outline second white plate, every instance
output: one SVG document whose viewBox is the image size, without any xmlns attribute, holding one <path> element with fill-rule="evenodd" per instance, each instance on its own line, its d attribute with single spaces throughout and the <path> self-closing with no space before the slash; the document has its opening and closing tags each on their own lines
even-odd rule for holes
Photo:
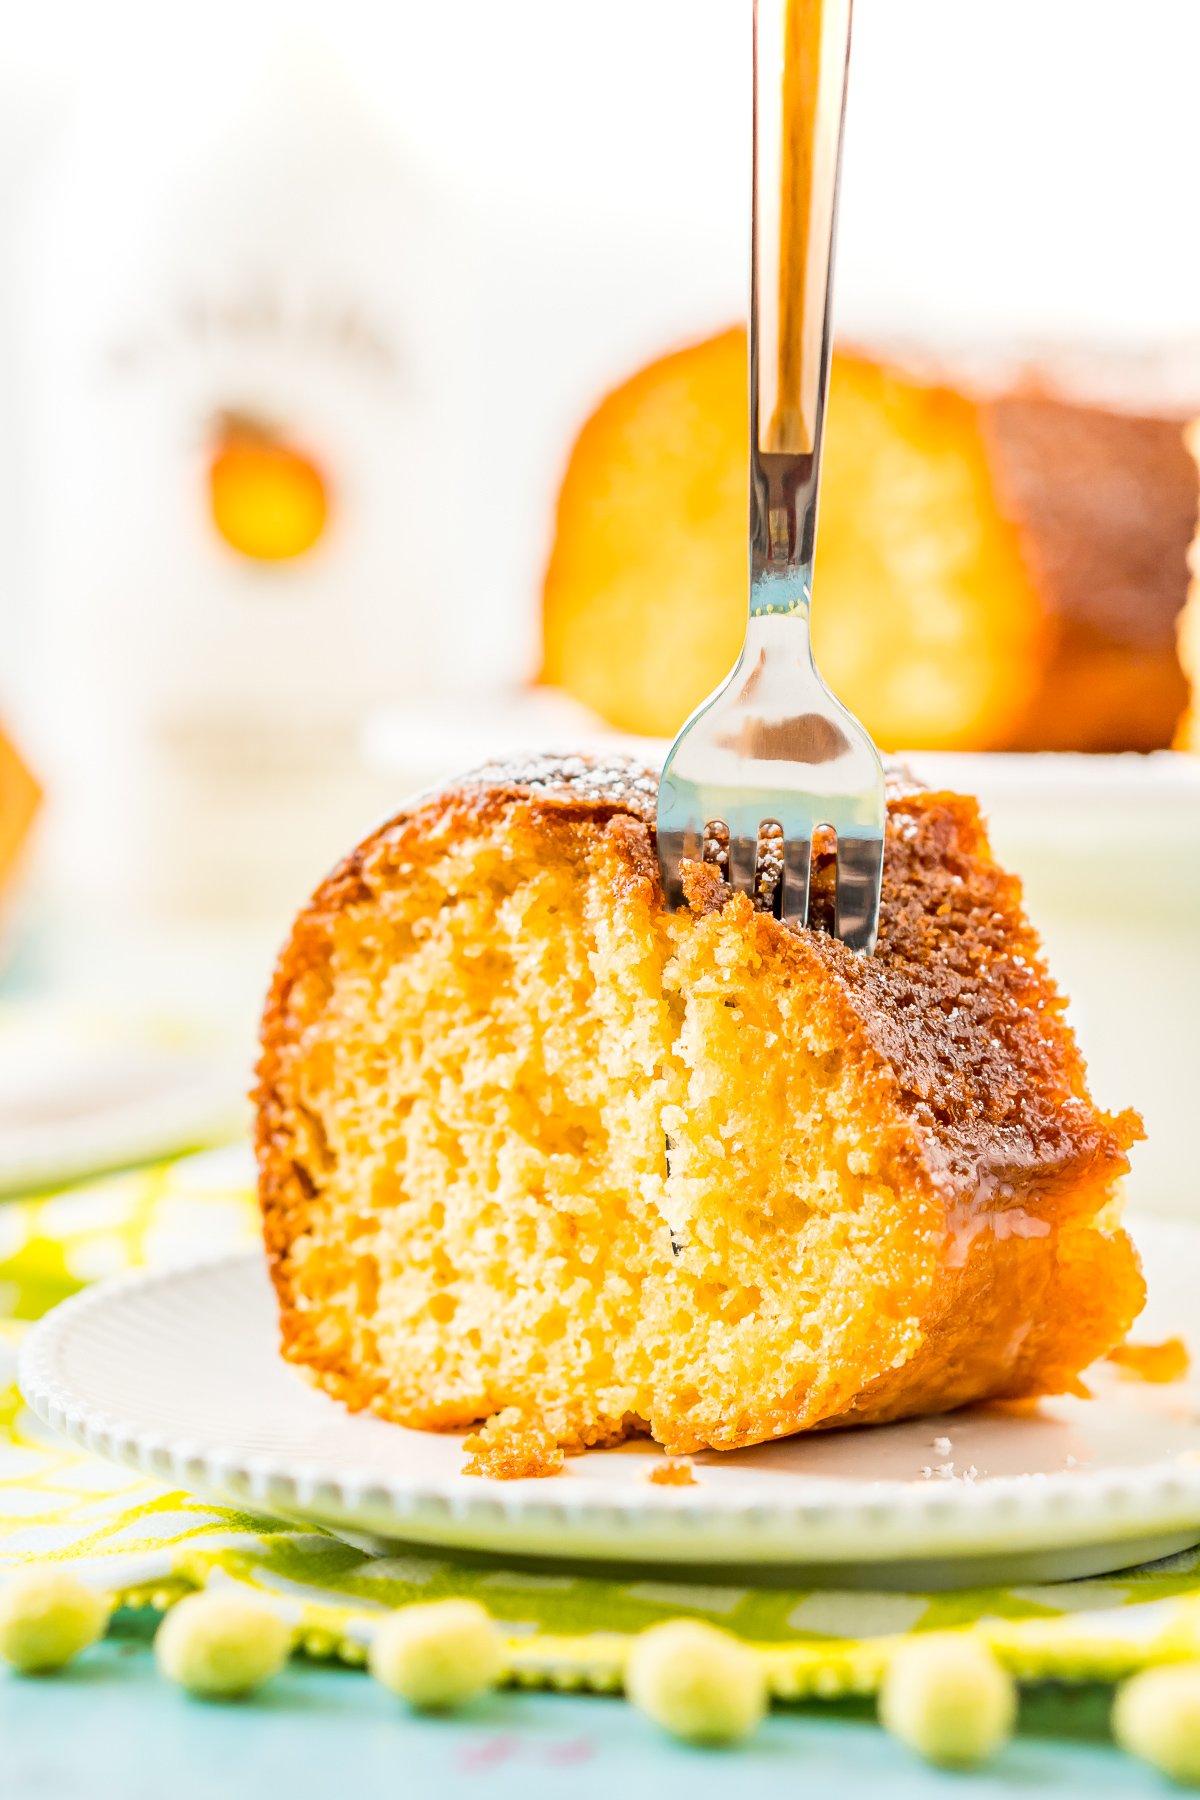
<svg viewBox="0 0 1200 1800">
<path fill-rule="evenodd" d="M 34 1329 L 21 1352 L 20 1387 L 37 1414 L 79 1444 L 207 1496 L 323 1526 L 371 1547 L 413 1542 L 545 1558 L 756 1569 L 760 1578 L 923 1589 L 1096 1574 L 1182 1549 L 1200 1537 L 1200 1393 L 1190 1381 L 1156 1387 L 1120 1379 L 1105 1365 L 1090 1373 L 1095 1398 L 1047 1400 L 1029 1417 L 979 1409 L 872 1429 L 817 1434 L 695 1460 L 696 1486 L 661 1488 L 647 1479 L 660 1452 L 645 1441 L 570 1459 L 561 1476 L 503 1483 L 464 1475 L 461 1440 L 354 1416 L 306 1384 L 278 1357 L 275 1303 L 260 1256 L 250 1254 L 178 1272 L 127 1277 L 90 1289 L 59 1307 Z M 1139 1336 L 1186 1330 L 1200 1273 L 1200 1228 L 1142 1222 L 1139 1232 L 1152 1299 Z"/>
<path fill-rule="evenodd" d="M 31 1001 L 5 1010 L 0 1020 L 0 1195 L 29 1193 L 233 1137 L 244 1125 L 244 1069 L 241 1055 L 217 1045 L 202 1027 L 88 1014 L 54 1004 Z"/>
</svg>

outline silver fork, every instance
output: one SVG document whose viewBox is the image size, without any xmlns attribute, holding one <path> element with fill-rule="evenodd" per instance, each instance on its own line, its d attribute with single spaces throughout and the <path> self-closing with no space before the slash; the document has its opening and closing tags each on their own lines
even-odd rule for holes
<svg viewBox="0 0 1200 1800">
<path fill-rule="evenodd" d="M 658 855 L 668 905 L 682 903 L 681 859 L 716 862 L 732 885 L 750 892 L 758 907 L 801 925 L 808 923 L 813 833 L 830 827 L 837 837 L 835 932 L 852 950 L 871 951 L 878 929 L 885 818 L 884 776 L 879 756 L 868 734 L 824 684 L 813 659 L 809 619 L 823 418 L 830 349 L 830 292 L 852 0 L 754 0 L 754 156 L 750 328 L 750 596 L 746 642 L 732 674 L 683 726 L 663 765 L 657 812 Z"/>
</svg>

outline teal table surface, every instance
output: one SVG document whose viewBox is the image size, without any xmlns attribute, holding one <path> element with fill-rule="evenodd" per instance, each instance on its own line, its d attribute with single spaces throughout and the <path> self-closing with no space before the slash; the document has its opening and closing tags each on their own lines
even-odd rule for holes
<svg viewBox="0 0 1200 1800">
<path fill-rule="evenodd" d="M 774 1712 L 751 1744 L 735 1751 L 699 1751 L 673 1744 L 619 1699 L 497 1692 L 455 1719 L 414 1717 L 362 1673 L 296 1662 L 254 1700 L 232 1705 L 197 1702 L 158 1678 L 145 1641 L 109 1640 L 64 1675 L 34 1680 L 0 1672 L 0 1796 L 8 1800 L 340 1800 L 378 1794 L 402 1800 L 445 1800 L 477 1794 L 503 1800 L 675 1800 L 716 1800 L 744 1794 L 763 1800 L 923 1800 L 956 1793 L 982 1800 L 1031 1795 L 1164 1796 L 1175 1790 L 1114 1750 L 1106 1740 L 1107 1697 L 1097 1691 L 1037 1695 L 1024 1709 L 1021 1733 L 986 1772 L 961 1776 L 931 1770 L 885 1738 L 864 1707 Z"/>
</svg>

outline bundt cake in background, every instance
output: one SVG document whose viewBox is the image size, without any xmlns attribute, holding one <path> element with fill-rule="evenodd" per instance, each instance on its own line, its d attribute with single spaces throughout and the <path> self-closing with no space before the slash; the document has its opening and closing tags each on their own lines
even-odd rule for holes
<svg viewBox="0 0 1200 1800">
<path fill-rule="evenodd" d="M 1014 880 L 995 864 L 974 801 L 891 777 L 880 939 L 874 955 L 857 957 L 825 931 L 782 925 L 724 887 L 715 869 L 691 866 L 690 905 L 666 911 L 652 839 L 657 778 L 632 764 L 579 759 L 487 768 L 402 813 L 353 852 L 317 891 L 283 950 L 265 1013 L 257 1100 L 260 1194 L 286 1356 L 347 1405 L 419 1428 L 455 1428 L 486 1420 L 477 1467 L 500 1474 L 547 1472 L 561 1451 L 648 1430 L 671 1451 L 734 1448 L 823 1424 L 878 1421 L 990 1398 L 1063 1391 L 1124 1333 L 1143 1302 L 1137 1259 L 1118 1221 L 1117 1188 L 1139 1120 L 1100 1113 Z M 833 872 L 829 846 L 817 842 L 813 918 L 830 923 Z"/>
<path fill-rule="evenodd" d="M 833 358 L 818 539 L 814 636 L 821 667 L 833 688 L 886 748 L 1121 751 L 1165 747 L 1174 741 L 1188 702 L 1176 631 L 1187 587 L 1186 552 L 1196 526 L 1198 481 L 1178 419 L 1066 399 L 1034 376 L 991 390 L 844 350 Z M 582 429 L 563 481 L 544 594 L 544 678 L 585 702 L 616 726 L 641 734 L 669 736 L 730 668 L 743 638 L 746 582 L 747 416 L 744 332 L 732 330 L 654 362 L 608 396 Z"/>
</svg>

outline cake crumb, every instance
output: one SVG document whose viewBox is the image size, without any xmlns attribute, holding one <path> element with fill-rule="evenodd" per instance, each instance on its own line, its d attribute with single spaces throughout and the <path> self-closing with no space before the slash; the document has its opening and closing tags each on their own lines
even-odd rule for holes
<svg viewBox="0 0 1200 1800">
<path fill-rule="evenodd" d="M 647 1478 L 653 1484 L 663 1486 L 698 1486 L 692 1463 L 687 1459 L 664 1459 L 653 1464 L 648 1473 Z"/>
<path fill-rule="evenodd" d="M 494 1415 L 482 1428 L 465 1439 L 463 1448 L 468 1453 L 463 1473 L 497 1479 L 539 1478 L 557 1474 L 563 1469 L 564 1453 L 555 1436 L 538 1417 L 511 1406 Z"/>
<path fill-rule="evenodd" d="M 1190 1371 L 1190 1356 L 1183 1339 L 1177 1335 L 1156 1343 L 1136 1343 L 1127 1340 L 1110 1351 L 1106 1360 L 1116 1365 L 1122 1378 L 1157 1384 L 1164 1384 L 1183 1379 Z"/>
</svg>

